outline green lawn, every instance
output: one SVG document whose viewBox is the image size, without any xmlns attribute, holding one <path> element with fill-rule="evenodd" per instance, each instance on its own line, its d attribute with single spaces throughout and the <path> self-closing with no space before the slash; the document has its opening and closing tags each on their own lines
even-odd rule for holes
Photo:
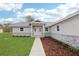
<svg viewBox="0 0 79 59">
<path fill-rule="evenodd" d="M 10 33 L 0 33 L 0 56 L 22 56 L 29 55 L 30 52 L 34 41 L 34 37 L 12 37 L 12 34 Z"/>
</svg>

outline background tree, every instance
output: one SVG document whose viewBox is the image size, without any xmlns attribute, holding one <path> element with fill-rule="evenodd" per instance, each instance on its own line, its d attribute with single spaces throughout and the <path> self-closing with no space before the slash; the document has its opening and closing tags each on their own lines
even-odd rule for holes
<svg viewBox="0 0 79 59">
<path fill-rule="evenodd" d="M 34 18 L 33 17 L 29 15 L 30 16 L 26 16 L 25 19 L 26 21 L 30 22 L 34 21 Z"/>
<path fill-rule="evenodd" d="M 3 26 L 4 25 L 0 24 L 0 28 L 3 28 Z"/>
<path fill-rule="evenodd" d="M 12 28 L 12 26 L 11 28 L 12 23 L 8 23 L 4 24 L 4 25 L 3 29 L 4 27 L 4 32 L 11 32 Z"/>
</svg>

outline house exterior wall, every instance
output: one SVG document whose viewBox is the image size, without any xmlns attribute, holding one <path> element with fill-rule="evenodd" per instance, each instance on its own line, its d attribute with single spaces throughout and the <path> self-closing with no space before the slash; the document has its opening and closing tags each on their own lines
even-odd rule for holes
<svg viewBox="0 0 79 59">
<path fill-rule="evenodd" d="M 48 31 L 44 31 L 45 33 L 44 32 L 45 36 L 50 36 L 50 28 L 48 28 Z"/>
<path fill-rule="evenodd" d="M 71 46 L 79 49 L 79 15 L 74 16 L 72 17 L 67 20 L 61 22 L 55 25 L 50 28 L 51 36 L 52 37 L 58 40 L 68 44 Z M 59 26 L 59 31 L 57 31 L 57 26 Z"/>
<path fill-rule="evenodd" d="M 31 28 L 27 27 L 26 29 L 26 27 L 22 30 L 24 31 L 20 31 L 20 28 L 18 27 L 14 27 L 12 31 L 13 35 L 16 36 L 31 36 Z"/>
</svg>

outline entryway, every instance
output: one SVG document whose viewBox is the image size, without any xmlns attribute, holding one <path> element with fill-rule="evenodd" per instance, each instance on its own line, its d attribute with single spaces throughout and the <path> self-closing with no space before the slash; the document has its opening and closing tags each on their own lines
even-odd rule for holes
<svg viewBox="0 0 79 59">
<path fill-rule="evenodd" d="M 31 22 L 31 36 L 36 37 L 43 37 L 44 36 L 44 32 L 45 24 L 43 22 L 39 21 L 35 21 Z"/>
<path fill-rule="evenodd" d="M 42 30 L 43 32 L 42 27 L 35 27 L 33 28 L 34 34 L 34 36 L 37 37 L 41 37 L 42 35 Z"/>
</svg>

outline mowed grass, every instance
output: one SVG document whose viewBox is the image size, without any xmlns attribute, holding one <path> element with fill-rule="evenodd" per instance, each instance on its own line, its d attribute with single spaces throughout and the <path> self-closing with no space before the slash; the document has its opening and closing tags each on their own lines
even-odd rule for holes
<svg viewBox="0 0 79 59">
<path fill-rule="evenodd" d="M 13 37 L 11 33 L 0 33 L 0 56 L 23 56 L 27 55 L 28 56 L 30 52 L 34 41 L 34 37 Z"/>
</svg>

